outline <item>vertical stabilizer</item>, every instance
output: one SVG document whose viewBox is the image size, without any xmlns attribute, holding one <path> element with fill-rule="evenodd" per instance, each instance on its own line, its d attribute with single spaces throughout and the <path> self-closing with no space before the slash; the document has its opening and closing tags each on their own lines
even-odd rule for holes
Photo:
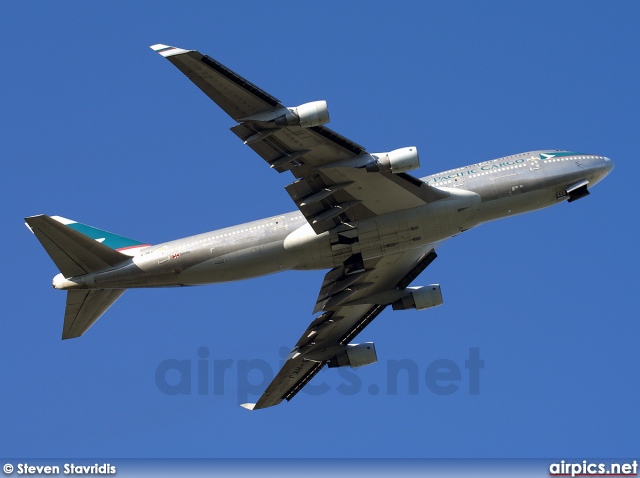
<svg viewBox="0 0 640 478">
<path fill-rule="evenodd" d="M 107 269 L 132 259 L 128 256 L 114 249 L 116 245 L 127 247 L 143 244 L 116 235 L 57 216 L 38 215 L 26 218 L 26 224 L 43 246 L 64 277 L 59 279 L 71 278 Z M 80 337 L 127 289 L 75 289 L 67 291 L 67 296 L 62 337 L 64 339 Z M 58 276 L 54 280 L 55 287 Z"/>
<path fill-rule="evenodd" d="M 74 229 L 46 215 L 40 215 L 24 218 L 27 225 L 41 243 L 62 274 L 66 277 L 78 276 L 106 269 L 126 261 L 129 257 Z"/>
</svg>

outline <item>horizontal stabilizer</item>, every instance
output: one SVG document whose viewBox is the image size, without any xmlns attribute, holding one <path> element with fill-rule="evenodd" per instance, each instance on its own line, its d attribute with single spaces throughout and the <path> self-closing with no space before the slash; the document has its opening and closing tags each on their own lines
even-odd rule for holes
<svg viewBox="0 0 640 478">
<path fill-rule="evenodd" d="M 242 407 L 249 410 L 254 410 L 254 408 L 256 404 L 254 403 L 244 403 L 240 405 Z"/>
<path fill-rule="evenodd" d="M 68 291 L 64 321 L 62 339 L 76 338 L 80 336 L 89 329 L 94 322 L 124 293 L 126 289 L 106 290 L 97 290 L 72 290 Z"/>
<path fill-rule="evenodd" d="M 26 223 L 30 229 L 41 243 L 60 271 L 67 278 L 86 274 L 109 268 L 128 260 L 128 256 L 116 251 L 97 241 L 46 215 L 39 215 L 26 218 Z"/>
</svg>

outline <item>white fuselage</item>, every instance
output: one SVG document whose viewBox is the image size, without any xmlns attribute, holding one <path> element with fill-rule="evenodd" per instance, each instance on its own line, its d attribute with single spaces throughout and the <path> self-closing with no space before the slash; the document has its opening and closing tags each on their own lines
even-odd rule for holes
<svg viewBox="0 0 640 478">
<path fill-rule="evenodd" d="M 588 180 L 590 188 L 612 169 L 612 163 L 602 156 L 584 155 L 562 156 L 555 161 L 533 152 L 493 160 L 422 178 L 429 185 L 450 192 L 449 197 L 421 206 L 360 221 L 350 231 L 359 239 L 351 244 L 337 244 L 330 231 L 316 235 L 301 213 L 297 211 L 147 247 L 129 261 L 107 270 L 61 281 L 55 287 L 60 289 L 91 288 L 99 289 L 193 285 L 239 280 L 291 269 L 326 269 L 339 265 L 353 254 L 360 253 L 365 258 L 372 258 L 416 248 L 435 247 L 440 243 L 462 232 L 485 222 L 550 206 L 566 199 L 564 191 L 579 180 Z"/>
</svg>

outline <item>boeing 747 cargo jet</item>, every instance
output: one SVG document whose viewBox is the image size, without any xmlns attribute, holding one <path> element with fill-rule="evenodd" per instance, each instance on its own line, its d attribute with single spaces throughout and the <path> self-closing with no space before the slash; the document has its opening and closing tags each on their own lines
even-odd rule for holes
<svg viewBox="0 0 640 478">
<path fill-rule="evenodd" d="M 247 409 L 266 408 L 291 399 L 324 367 L 356 367 L 377 362 L 374 343 L 351 343 L 388 305 L 394 310 L 431 308 L 443 304 L 440 285 L 409 286 L 436 257 L 436 250 L 445 241 L 479 224 L 586 197 L 590 189 L 613 169 L 613 162 L 604 156 L 559 150 L 532 151 L 461 167 L 418 179 L 407 172 L 420 167 L 417 148 L 412 146 L 375 154 L 323 125 L 330 121 L 326 101 L 316 101 L 288 108 L 283 103 L 212 58 L 198 52 L 159 44 L 150 47 L 182 72 L 237 123 L 230 130 L 267 162 L 275 172 L 292 174 L 295 180 L 285 188 L 298 210 L 153 246 L 57 216 L 37 215 L 25 220 L 61 272 L 53 278 L 53 288 L 68 291 L 62 339 L 80 337 L 129 288 L 184 286 L 239 280 L 289 269 L 328 269 L 313 308 L 316 315 L 295 345 L 280 371 L 255 404 L 242 404 Z"/>
</svg>

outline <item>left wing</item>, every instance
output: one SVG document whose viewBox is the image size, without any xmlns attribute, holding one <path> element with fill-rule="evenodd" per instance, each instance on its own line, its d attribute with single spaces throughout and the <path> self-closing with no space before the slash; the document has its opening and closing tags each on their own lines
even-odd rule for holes
<svg viewBox="0 0 640 478">
<path fill-rule="evenodd" d="M 394 254 L 373 260 L 364 260 L 356 270 L 353 260 L 333 269 L 326 274 L 316 308 L 325 311 L 311 322 L 289 355 L 285 364 L 257 402 L 241 405 L 249 409 L 266 408 L 292 399 L 327 363 L 330 367 L 349 365 L 347 355 L 350 341 L 370 323 L 390 304 L 402 308 L 401 300 L 409 298 L 411 292 L 406 290 L 407 286 L 437 257 L 432 245 L 428 250 L 420 249 Z M 364 360 L 359 366 L 376 360 L 374 344 L 369 343 L 362 346 L 371 348 L 366 352 L 371 361 Z M 438 288 L 436 296 L 440 297 L 439 286 L 431 285 Z"/>
</svg>

